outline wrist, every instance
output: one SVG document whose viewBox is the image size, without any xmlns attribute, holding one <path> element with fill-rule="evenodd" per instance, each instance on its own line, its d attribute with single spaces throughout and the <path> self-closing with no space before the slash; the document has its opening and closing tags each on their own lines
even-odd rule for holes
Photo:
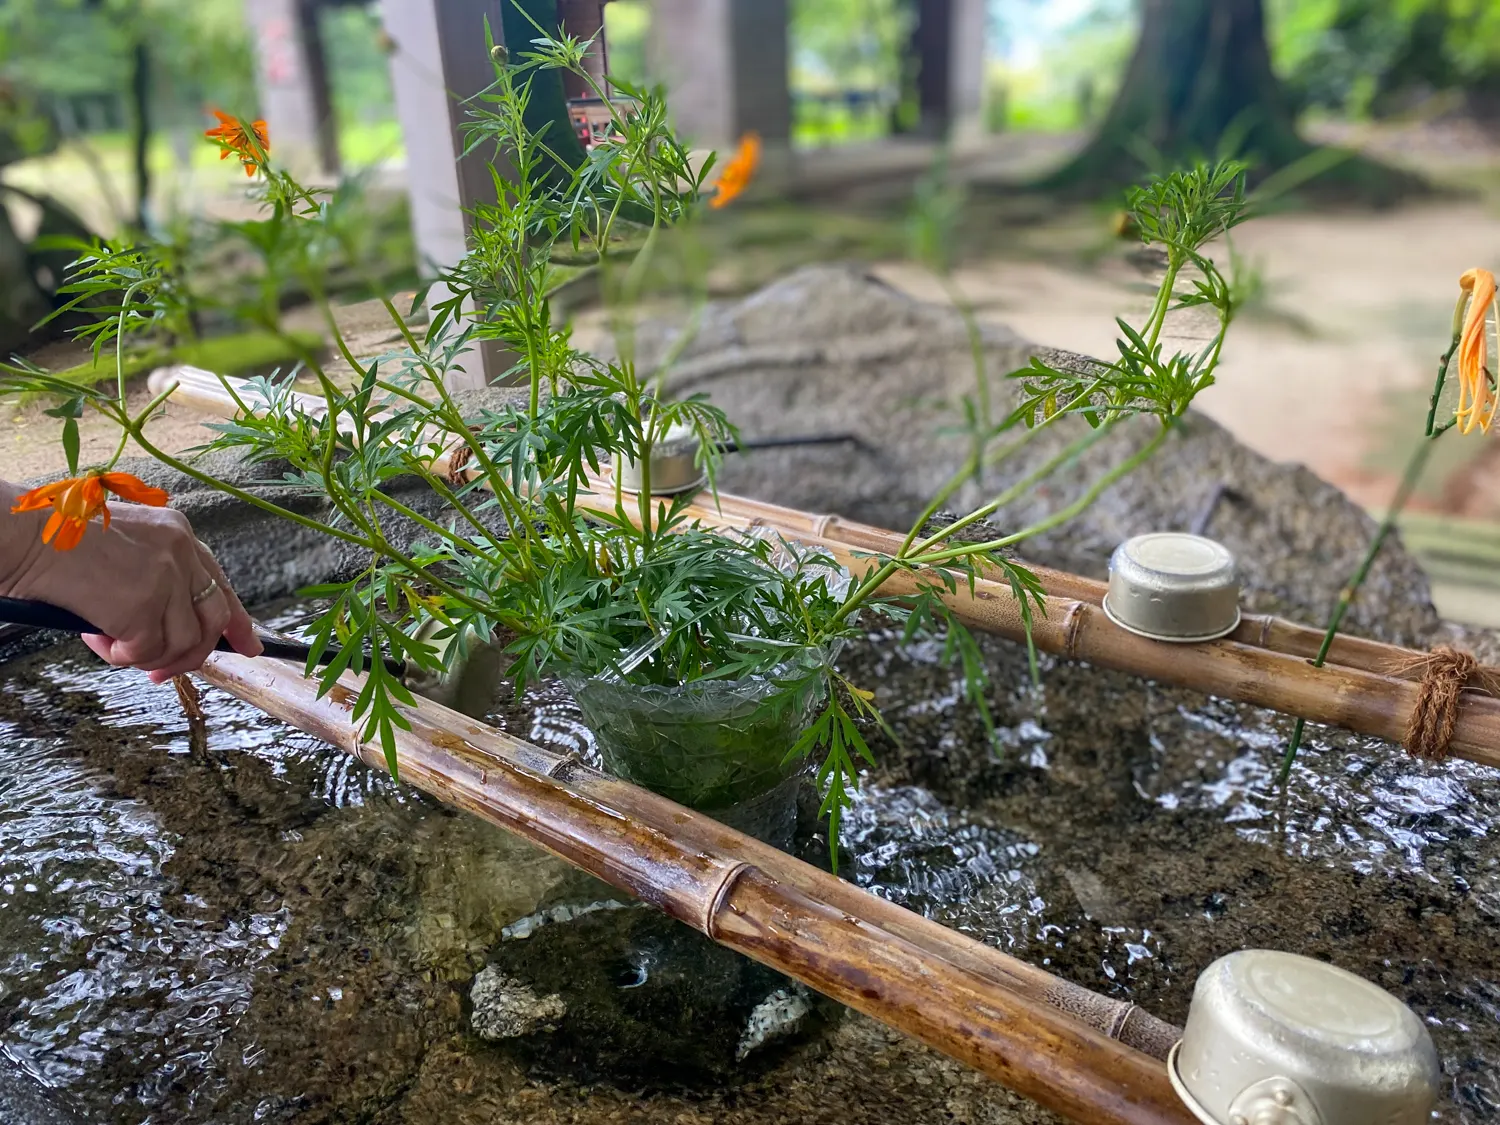
<svg viewBox="0 0 1500 1125">
<path fill-rule="evenodd" d="M 11 509 L 25 490 L 9 482 L 0 480 L 0 595 L 6 594 L 33 565 L 42 547 L 41 534 L 46 521 L 46 512 L 13 513 Z"/>
</svg>

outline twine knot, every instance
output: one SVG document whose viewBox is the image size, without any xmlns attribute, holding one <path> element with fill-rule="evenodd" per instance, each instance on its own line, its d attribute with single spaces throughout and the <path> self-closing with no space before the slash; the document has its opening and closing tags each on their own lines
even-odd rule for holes
<svg viewBox="0 0 1500 1125">
<path fill-rule="evenodd" d="M 1428 760 L 1442 760 L 1446 758 L 1457 720 L 1460 695 L 1480 666 L 1474 655 L 1446 646 L 1440 646 L 1427 655 L 1420 666 L 1422 673 L 1418 693 L 1408 720 L 1403 741 L 1404 748 L 1415 757 Z"/>
<path fill-rule="evenodd" d="M 472 458 L 472 451 L 467 444 L 461 444 L 450 453 L 447 477 L 448 483 L 455 486 L 462 486 L 468 482 L 466 469 Z"/>
</svg>

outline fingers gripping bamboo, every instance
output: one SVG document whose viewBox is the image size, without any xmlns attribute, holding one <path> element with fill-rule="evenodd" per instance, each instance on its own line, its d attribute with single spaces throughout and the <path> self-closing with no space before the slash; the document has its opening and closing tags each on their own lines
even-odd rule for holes
<svg viewBox="0 0 1500 1125">
<path fill-rule="evenodd" d="M 1173 1093 L 1161 1063 L 1042 1003 L 1036 992 L 1084 993 L 1043 972 L 901 910 L 687 809 L 487 728 L 428 700 L 404 711 L 412 727 L 395 735 L 402 778 L 447 802 L 518 834 L 707 934 L 970 1065 L 1071 1120 L 1119 1125 L 1190 1125 L 1193 1119 Z M 206 664 L 202 677 L 266 712 L 383 768 L 383 752 L 359 739 L 350 717 L 359 682 L 349 677 L 321 700 L 295 664 L 220 654 Z M 881 924 L 899 915 L 911 919 L 904 927 Z M 821 894 L 837 887 L 836 902 Z M 1122 1024 L 1137 1014 L 1127 1006 Z"/>
</svg>

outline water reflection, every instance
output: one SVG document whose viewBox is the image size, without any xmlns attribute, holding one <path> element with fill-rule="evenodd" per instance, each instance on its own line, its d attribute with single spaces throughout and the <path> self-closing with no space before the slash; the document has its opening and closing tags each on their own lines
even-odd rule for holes
<svg viewBox="0 0 1500 1125">
<path fill-rule="evenodd" d="M 494 1048 L 467 1039 L 466 984 L 501 942 L 602 898 L 598 887 L 520 842 L 448 810 L 218 692 L 205 693 L 210 738 L 195 743 L 169 689 L 102 668 L 75 647 L 7 668 L 0 729 L 0 1046 L 112 1125 L 371 1120 L 399 1125 L 502 1120 L 605 1120 L 649 1104 L 628 1093 L 555 1094 L 528 1083 Z M 1018 651 L 990 644 L 998 753 L 931 650 L 899 650 L 887 635 L 848 654 L 856 682 L 874 684 L 902 744 L 887 747 L 844 824 L 850 876 L 870 891 L 1106 993 L 1130 997 L 1179 1022 L 1197 972 L 1218 954 L 1248 945 L 1288 948 L 1335 960 L 1402 996 L 1433 1028 L 1451 1091 L 1440 1122 L 1500 1121 L 1500 983 L 1492 938 L 1500 913 L 1500 776 L 1464 763 L 1414 764 L 1373 740 L 1325 735 L 1306 748 L 1283 795 L 1273 781 L 1285 729 L 1256 712 L 1076 666 L 1048 665 L 1042 688 L 1030 686 Z M 543 684 L 493 716 L 512 733 L 591 760 L 594 746 L 564 687 Z M 926 1120 L 961 1102 L 976 1120 L 1017 1121 L 986 1084 L 980 1109 L 962 1070 L 921 1070 L 925 1056 L 900 1056 L 917 1078 L 891 1073 L 892 1088 L 935 1099 Z M 831 1071 L 793 1058 L 765 1091 L 751 1122 L 774 1121 L 800 1095 L 828 1105 Z M 890 1104 L 891 1091 L 870 1081 L 840 1104 Z M 616 988 L 653 976 L 644 964 L 622 962 Z M 861 1052 L 897 1049 L 865 1037 Z"/>
</svg>

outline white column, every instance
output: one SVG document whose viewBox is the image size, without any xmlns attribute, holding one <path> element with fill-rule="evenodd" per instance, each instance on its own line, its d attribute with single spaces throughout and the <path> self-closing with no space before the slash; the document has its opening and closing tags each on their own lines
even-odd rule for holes
<svg viewBox="0 0 1500 1125">
<path fill-rule="evenodd" d="M 667 83 L 669 104 L 678 128 L 694 145 L 727 149 L 746 131 L 757 131 L 771 149 L 787 147 L 791 137 L 791 105 L 788 78 L 788 0 L 653 0 L 648 61 L 654 78 Z"/>
<path fill-rule="evenodd" d="M 918 66 L 917 89 L 920 111 L 920 132 L 933 137 L 949 137 L 960 142 L 976 138 L 982 131 L 985 53 L 986 0 L 917 0 L 917 19 L 911 45 Z"/>
<path fill-rule="evenodd" d="M 501 15 L 506 0 L 380 0 L 384 27 L 393 44 L 390 66 L 397 113 L 405 144 L 408 188 L 414 238 L 421 271 L 427 276 L 457 263 L 466 252 L 470 208 L 495 199 L 488 163 L 494 153 L 475 152 L 463 157 L 466 146 L 460 127 L 467 113 L 461 101 L 489 86 L 495 77 L 483 34 L 486 16 L 496 42 L 503 42 Z M 478 348 L 448 381 L 453 388 L 487 385 L 510 366 L 509 352 L 492 344 Z"/>
<path fill-rule="evenodd" d="M 949 57 L 949 77 L 950 135 L 957 144 L 979 140 L 984 131 L 984 108 L 986 53 L 987 0 L 951 0 L 953 7 L 950 19 L 951 35 Z"/>
<path fill-rule="evenodd" d="M 315 172 L 330 174 L 338 171 L 337 135 L 327 80 L 326 66 L 318 30 L 316 5 L 309 0 L 248 0 L 244 9 L 255 47 L 258 87 L 263 114 L 277 161 L 303 174 Z"/>
</svg>

